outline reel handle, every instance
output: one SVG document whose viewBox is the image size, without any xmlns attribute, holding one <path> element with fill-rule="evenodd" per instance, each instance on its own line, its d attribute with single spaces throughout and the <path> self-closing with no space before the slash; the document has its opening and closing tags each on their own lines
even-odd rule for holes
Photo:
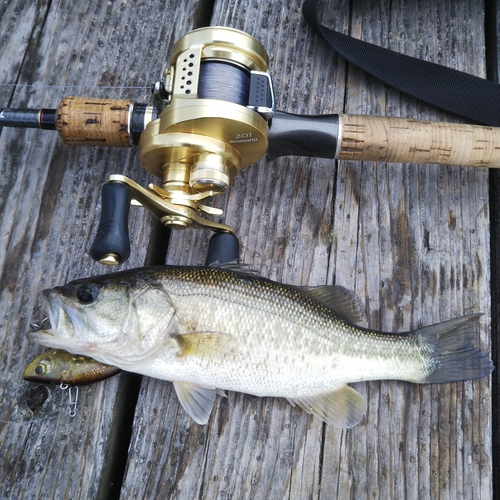
<svg viewBox="0 0 500 500">
<path fill-rule="evenodd" d="M 134 193 L 134 189 L 125 183 L 109 181 L 102 186 L 102 206 L 101 217 L 97 233 L 89 253 L 94 260 L 106 265 L 117 265 L 126 261 L 130 254 L 130 244 L 128 226 L 129 209 Z M 206 265 L 231 261 L 239 261 L 239 241 L 235 235 L 226 231 L 217 231 L 210 239 L 206 261 Z"/>
<path fill-rule="evenodd" d="M 130 254 L 130 244 L 128 226 L 129 209 L 133 194 L 132 188 L 125 184 L 117 182 L 106 182 L 102 188 L 102 208 L 100 221 L 97 233 L 89 253 L 92 258 L 102 264 L 109 265 L 117 265 L 122 263 L 127 260 Z"/>
<path fill-rule="evenodd" d="M 500 168 L 500 129 L 495 127 L 399 118 L 356 115 L 331 115 L 309 116 L 294 115 L 277 111 L 270 125 L 268 156 L 271 160 L 280 156 L 293 155 L 340 159 L 342 160 L 453 165 Z"/>
</svg>

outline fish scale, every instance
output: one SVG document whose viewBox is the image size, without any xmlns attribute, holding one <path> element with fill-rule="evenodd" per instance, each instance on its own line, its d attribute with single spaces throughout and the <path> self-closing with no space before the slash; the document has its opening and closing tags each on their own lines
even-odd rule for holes
<svg viewBox="0 0 500 500">
<path fill-rule="evenodd" d="M 192 283 L 200 283 L 198 293 L 200 308 L 193 315 L 206 321 L 197 323 L 200 331 L 232 332 L 235 323 L 241 326 L 235 334 L 241 342 L 245 338 L 264 343 L 266 348 L 282 354 L 281 364 L 288 365 L 287 353 L 307 353 L 308 362 L 304 367 L 301 379 L 311 374 L 311 365 L 321 366 L 323 371 L 322 380 L 318 392 L 326 390 L 332 386 L 352 381 L 352 376 L 348 371 L 358 372 L 369 360 L 378 365 L 369 371 L 364 367 L 365 380 L 394 374 L 383 373 L 386 359 L 396 360 L 398 354 L 404 353 L 404 358 L 399 360 L 401 375 L 406 379 L 424 377 L 426 369 L 422 367 L 424 354 L 410 336 L 390 336 L 367 330 L 362 331 L 347 324 L 331 310 L 317 303 L 293 288 L 280 286 L 258 278 L 251 282 L 245 279 L 239 279 L 237 275 L 228 274 L 224 283 L 229 289 L 222 292 L 221 284 L 208 281 L 208 286 L 204 285 L 204 272 L 195 268 Z M 177 297 L 174 303 L 177 310 L 188 311 L 193 304 L 181 300 L 182 294 L 171 293 L 171 297 Z M 325 372 L 328 368 L 341 369 L 344 373 L 326 381 Z M 226 311 L 226 320 L 213 321 L 213 312 L 219 309 Z M 294 370 L 299 370 L 305 358 L 303 354 L 294 359 Z M 335 362 L 334 356 L 342 354 L 350 369 Z M 209 304 L 216 297 L 220 297 L 222 305 Z M 240 354 L 241 358 L 252 352 L 248 346 Z M 274 395 L 288 396 L 286 390 Z M 258 315 L 251 315 L 249 311 L 256 311 Z M 276 364 L 269 370 L 278 370 Z M 251 392 L 247 386 L 242 392 Z M 240 363 L 242 359 L 235 359 L 234 363 Z M 238 312 L 242 316 L 236 320 Z M 366 342 L 371 338 L 376 342 Z M 256 361 L 262 361 L 258 355 Z M 259 324 L 264 319 L 265 325 Z M 254 394 L 262 395 L 259 391 Z M 194 295 L 191 289 L 190 296 Z"/>
<path fill-rule="evenodd" d="M 30 332 L 30 339 L 45 345 L 93 357 L 101 362 L 160 379 L 172 381 L 181 403 L 197 423 L 207 423 L 218 390 L 232 390 L 260 396 L 284 397 L 328 423 L 349 428 L 360 421 L 366 408 L 365 398 L 345 384 L 365 380 L 396 379 L 419 383 L 450 382 L 481 377 L 489 374 L 494 368 L 488 356 L 473 346 L 477 336 L 478 314 L 454 319 L 406 333 L 381 333 L 354 325 L 362 317 L 358 302 L 345 288 L 332 286 L 304 287 L 284 285 L 258 276 L 241 266 L 225 266 L 216 267 L 163 266 L 137 269 L 81 280 L 44 292 L 53 329 Z"/>
</svg>

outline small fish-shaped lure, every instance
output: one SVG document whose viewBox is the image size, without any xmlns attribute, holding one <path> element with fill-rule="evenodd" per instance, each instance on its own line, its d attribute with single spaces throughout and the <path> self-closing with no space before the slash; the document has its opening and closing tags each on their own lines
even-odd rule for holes
<svg viewBox="0 0 500 500">
<path fill-rule="evenodd" d="M 73 386 L 85 385 L 97 382 L 113 376 L 121 371 L 119 368 L 109 365 L 101 363 L 89 357 L 75 354 L 71 354 L 64 350 L 58 349 L 51 349 L 34 358 L 26 367 L 23 374 L 23 379 L 28 381 L 52 384 L 67 384 Z"/>
</svg>

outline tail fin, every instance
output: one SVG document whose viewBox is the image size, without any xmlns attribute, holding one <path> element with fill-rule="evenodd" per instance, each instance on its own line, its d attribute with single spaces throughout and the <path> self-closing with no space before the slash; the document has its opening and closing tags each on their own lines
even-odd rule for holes
<svg viewBox="0 0 500 500">
<path fill-rule="evenodd" d="M 434 352 L 434 370 L 424 379 L 422 383 L 441 383 L 454 382 L 479 378 L 489 375 L 493 371 L 494 366 L 489 356 L 482 351 L 474 347 L 478 334 L 478 319 L 483 313 L 479 313 L 454 319 L 419 329 L 414 333 L 420 337 L 422 343 L 427 343 Z"/>
</svg>

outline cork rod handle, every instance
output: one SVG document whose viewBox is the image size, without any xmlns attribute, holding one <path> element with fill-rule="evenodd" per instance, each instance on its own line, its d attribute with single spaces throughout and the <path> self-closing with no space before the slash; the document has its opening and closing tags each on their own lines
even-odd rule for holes
<svg viewBox="0 0 500 500">
<path fill-rule="evenodd" d="M 132 147 L 132 142 L 130 136 L 130 114 L 133 104 L 132 100 L 104 99 L 68 96 L 62 100 L 56 112 L 56 128 L 61 138 L 66 144 L 75 145 L 90 145 L 124 147 Z"/>
<path fill-rule="evenodd" d="M 340 115 L 339 139 L 337 153 L 337 159 L 392 162 L 422 163 L 500 168 L 500 128 L 399 118 L 355 115 Z"/>
</svg>

